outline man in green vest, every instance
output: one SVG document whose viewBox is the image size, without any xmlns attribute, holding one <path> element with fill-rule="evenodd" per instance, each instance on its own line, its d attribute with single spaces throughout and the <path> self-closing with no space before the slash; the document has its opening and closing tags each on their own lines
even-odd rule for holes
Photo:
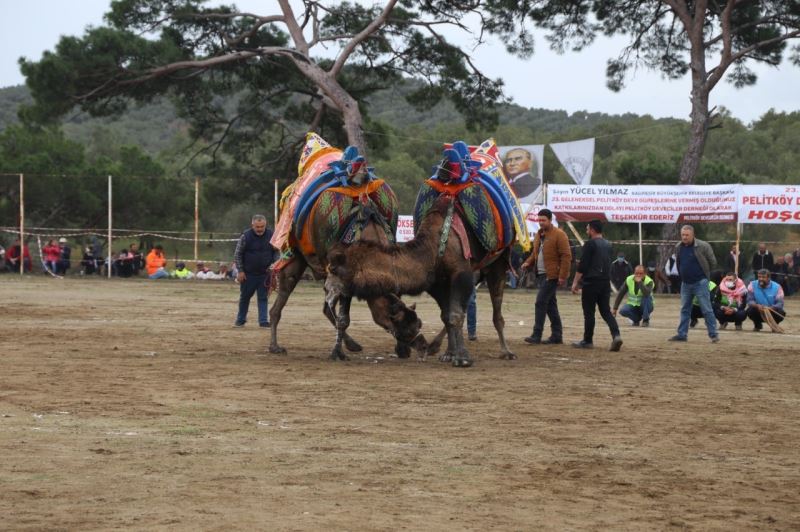
<svg viewBox="0 0 800 532">
<path fill-rule="evenodd" d="M 616 297 L 612 313 L 615 317 L 618 309 L 623 297 L 627 294 L 627 301 L 620 311 L 621 315 L 629 319 L 633 322 L 633 326 L 638 326 L 649 327 L 650 317 L 654 308 L 654 280 L 646 274 L 643 266 L 639 265 L 634 268 L 634 273 L 626 278 Z"/>
<path fill-rule="evenodd" d="M 708 282 L 708 287 L 712 309 L 715 314 L 715 319 L 717 313 L 720 309 L 722 304 L 720 286 L 722 279 L 722 274 L 718 271 L 713 271 Z M 704 317 L 701 309 L 699 300 L 694 296 L 692 303 L 690 326 L 692 329 L 697 325 L 699 318 Z"/>
</svg>

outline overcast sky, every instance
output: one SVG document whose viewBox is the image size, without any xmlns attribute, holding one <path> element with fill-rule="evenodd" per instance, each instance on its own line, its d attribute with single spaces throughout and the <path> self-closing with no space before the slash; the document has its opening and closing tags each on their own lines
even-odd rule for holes
<svg viewBox="0 0 800 532">
<path fill-rule="evenodd" d="M 617 114 L 628 112 L 663 117 L 687 118 L 690 110 L 689 95 L 689 79 L 666 81 L 656 73 L 640 71 L 619 94 L 605 88 L 606 59 L 617 55 L 621 41 L 599 40 L 584 52 L 559 55 L 550 52 L 543 38 L 538 37 L 535 55 L 525 62 L 509 57 L 502 46 L 494 41 L 475 51 L 476 62 L 488 76 L 504 78 L 507 93 L 516 103 L 528 107 Z M 52 50 L 61 35 L 81 35 L 86 25 L 100 25 L 110 0 L 0 0 L 0 87 L 25 83 L 17 64 L 18 58 L 39 59 L 44 50 Z M 756 86 L 738 90 L 723 82 L 713 91 L 711 104 L 728 108 L 734 116 L 747 123 L 758 118 L 771 108 L 781 111 L 800 111 L 800 69 L 786 63 L 779 68 L 758 68 L 759 80 Z M 231 0 L 246 11 L 268 14 L 274 11 L 274 0 Z"/>
</svg>

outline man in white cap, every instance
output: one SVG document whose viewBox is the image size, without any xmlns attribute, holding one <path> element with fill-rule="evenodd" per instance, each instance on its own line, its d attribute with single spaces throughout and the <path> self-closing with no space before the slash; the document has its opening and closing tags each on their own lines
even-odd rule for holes
<svg viewBox="0 0 800 532">
<path fill-rule="evenodd" d="M 59 275 L 65 275 L 71 264 L 70 257 L 71 259 L 71 249 L 67 244 L 67 240 L 64 236 L 59 239 L 60 256 L 57 262 L 56 267 L 56 273 Z"/>
</svg>

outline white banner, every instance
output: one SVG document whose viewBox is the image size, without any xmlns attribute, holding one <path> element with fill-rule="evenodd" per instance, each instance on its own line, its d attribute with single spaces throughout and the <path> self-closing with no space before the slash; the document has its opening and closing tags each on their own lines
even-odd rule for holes
<svg viewBox="0 0 800 532">
<path fill-rule="evenodd" d="M 590 184 L 593 168 L 593 158 L 595 146 L 595 139 L 591 138 L 577 141 L 561 143 L 551 143 L 550 146 L 565 169 L 577 184 Z"/>
<path fill-rule="evenodd" d="M 398 215 L 398 222 L 396 232 L 396 242 L 398 243 L 410 241 L 414 238 L 414 226 L 413 215 Z"/>
<path fill-rule="evenodd" d="M 656 185 L 590 185 L 586 186 L 572 185 L 548 185 L 547 206 L 563 220 L 587 221 L 594 218 L 610 222 L 635 223 L 695 223 L 700 222 L 723 223 L 736 222 L 737 218 L 739 185 L 688 185 L 684 186 Z"/>
<path fill-rule="evenodd" d="M 739 218 L 740 223 L 757 224 L 800 224 L 800 186 L 774 185 L 740 185 Z"/>
<path fill-rule="evenodd" d="M 524 213 L 530 212 L 532 205 L 544 202 L 542 183 L 543 183 L 543 176 L 544 145 L 524 145 L 522 146 L 505 146 L 499 147 L 500 158 L 503 163 L 503 169 L 510 186 L 517 196 Z"/>
</svg>

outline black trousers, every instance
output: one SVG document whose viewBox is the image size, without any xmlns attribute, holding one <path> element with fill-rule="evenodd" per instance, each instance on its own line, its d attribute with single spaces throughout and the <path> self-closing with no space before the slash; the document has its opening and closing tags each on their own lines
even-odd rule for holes
<svg viewBox="0 0 800 532">
<path fill-rule="evenodd" d="M 751 319 L 757 327 L 761 328 L 764 321 L 759 311 L 754 307 L 751 306 L 747 308 L 747 317 Z M 783 310 L 778 309 L 774 309 L 773 316 L 776 323 L 780 323 L 784 318 L 787 313 Z"/>
<path fill-rule="evenodd" d="M 620 335 L 619 327 L 615 318 L 612 314 L 609 301 L 611 293 L 610 285 L 608 280 L 593 281 L 584 281 L 581 299 L 584 317 L 584 342 L 593 343 L 593 337 L 595 325 L 595 307 L 598 308 L 601 316 L 608 326 L 612 336 L 615 337 Z"/>
<path fill-rule="evenodd" d="M 563 327 L 557 305 L 556 293 L 558 286 L 558 281 L 555 279 L 550 280 L 542 276 L 536 280 L 540 282 L 535 304 L 535 317 L 533 333 L 533 337 L 542 338 L 543 331 L 544 327 L 545 317 L 550 318 L 551 330 L 551 337 L 555 339 L 562 339 L 563 333 Z"/>
</svg>

